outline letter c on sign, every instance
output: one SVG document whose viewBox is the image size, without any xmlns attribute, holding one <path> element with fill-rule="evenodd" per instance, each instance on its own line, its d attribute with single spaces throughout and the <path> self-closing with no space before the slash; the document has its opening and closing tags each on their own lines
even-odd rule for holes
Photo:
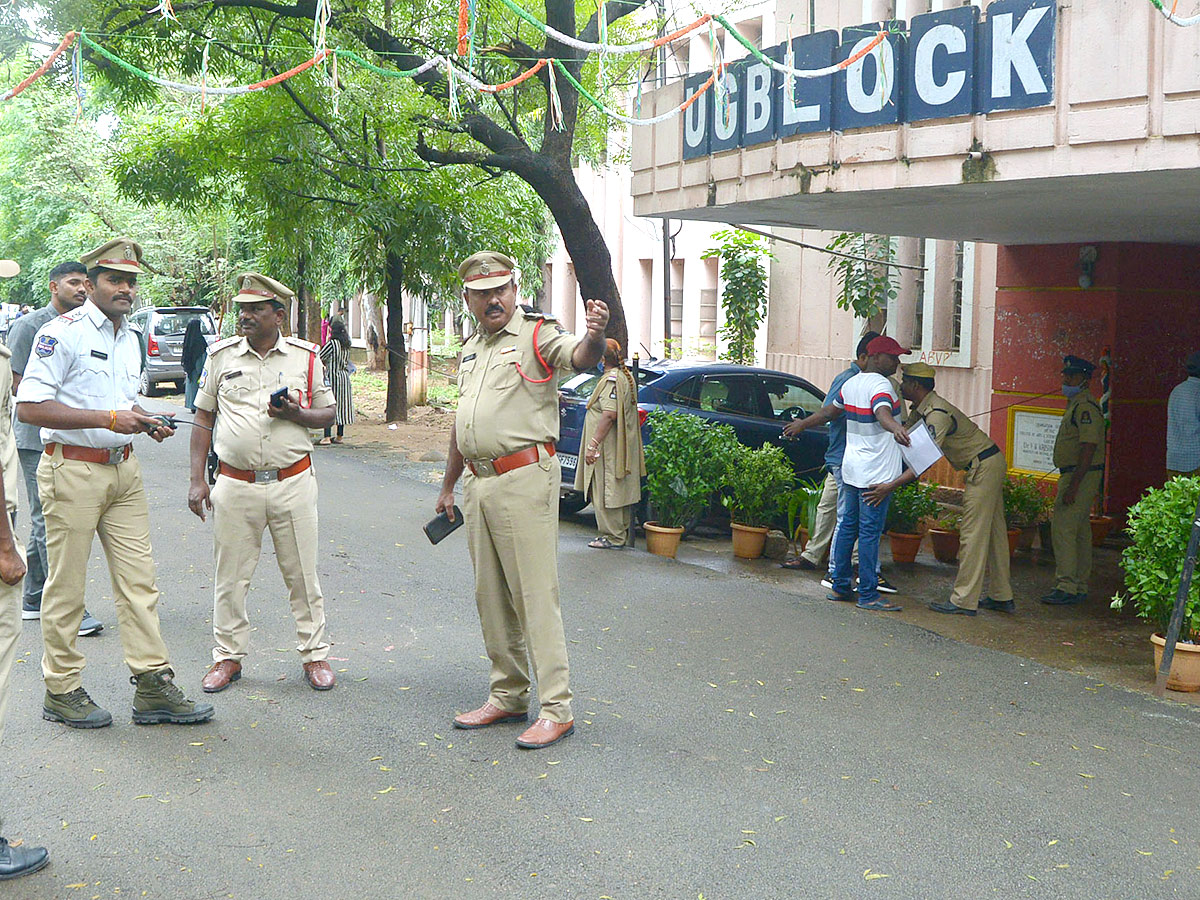
<svg viewBox="0 0 1200 900">
<path fill-rule="evenodd" d="M 966 37 L 960 29 L 950 24 L 940 24 L 932 28 L 921 37 L 914 54 L 914 77 L 916 89 L 920 99 L 931 106 L 941 106 L 957 98 L 966 80 L 965 70 L 948 71 L 944 83 L 937 83 L 934 67 L 934 59 L 938 48 L 944 48 L 949 55 L 965 53 L 967 46 Z"/>
</svg>

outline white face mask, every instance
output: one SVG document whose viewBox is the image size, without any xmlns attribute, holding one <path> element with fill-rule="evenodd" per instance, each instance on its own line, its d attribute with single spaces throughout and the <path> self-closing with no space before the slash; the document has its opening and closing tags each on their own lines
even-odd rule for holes
<svg viewBox="0 0 1200 900">
<path fill-rule="evenodd" d="M 1078 394 L 1082 389 L 1082 385 L 1071 385 L 1063 384 L 1061 388 L 1063 395 L 1068 399 Z"/>
</svg>

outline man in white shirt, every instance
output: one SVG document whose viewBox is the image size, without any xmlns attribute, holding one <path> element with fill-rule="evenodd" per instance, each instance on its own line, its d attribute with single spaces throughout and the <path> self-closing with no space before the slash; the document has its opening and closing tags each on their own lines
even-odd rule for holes
<svg viewBox="0 0 1200 900">
<path fill-rule="evenodd" d="M 839 521 L 833 551 L 831 600 L 855 601 L 851 585 L 851 553 L 857 539 L 859 555 L 858 608 L 877 611 L 896 611 L 902 608 L 882 599 L 878 591 L 877 572 L 878 553 L 890 497 L 873 506 L 866 498 L 866 492 L 876 485 L 894 480 L 902 472 L 903 462 L 899 446 L 911 443 L 898 419 L 901 414 L 899 397 L 890 378 L 898 369 L 900 356 L 910 352 L 890 337 L 880 335 L 867 345 L 867 361 L 863 371 L 846 381 L 833 399 L 833 406 L 846 416 L 847 437 L 841 472 L 843 484 L 848 493 L 844 520 Z"/>
<path fill-rule="evenodd" d="M 190 702 L 173 682 L 174 675 L 161 634 L 157 609 L 159 595 L 150 544 L 148 507 L 138 459 L 132 452 L 132 434 L 146 433 L 159 442 L 175 433 L 167 423 L 146 413 L 136 403 L 141 361 L 140 341 L 126 320 L 134 302 L 141 257 L 141 246 L 127 238 L 116 238 L 81 258 L 88 271 L 88 302 L 43 326 L 34 340 L 34 350 L 17 392 L 18 419 L 40 427 L 45 446 L 36 476 L 44 513 L 49 571 L 43 593 L 42 612 L 44 697 L 43 718 L 77 728 L 97 728 L 112 724 L 112 715 L 93 702 L 81 684 L 85 660 L 75 644 L 83 614 L 86 577 L 93 537 L 98 534 L 108 561 L 124 656 L 134 683 L 133 721 L 138 724 L 201 722 L 213 717 L 212 705 Z"/>
</svg>

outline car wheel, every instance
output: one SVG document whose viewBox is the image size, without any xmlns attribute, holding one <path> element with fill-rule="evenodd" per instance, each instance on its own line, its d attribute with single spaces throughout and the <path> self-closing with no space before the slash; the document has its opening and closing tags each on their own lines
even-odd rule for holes
<svg viewBox="0 0 1200 900">
<path fill-rule="evenodd" d="M 139 392 L 146 397 L 152 397 L 157 396 L 158 392 L 154 385 L 150 380 L 147 372 L 144 368 L 140 375 L 139 386 Z"/>
<path fill-rule="evenodd" d="M 559 512 L 560 516 L 564 516 L 573 515 L 581 511 L 588 503 L 586 496 L 580 493 L 572 493 L 560 498 L 559 505 Z"/>
</svg>

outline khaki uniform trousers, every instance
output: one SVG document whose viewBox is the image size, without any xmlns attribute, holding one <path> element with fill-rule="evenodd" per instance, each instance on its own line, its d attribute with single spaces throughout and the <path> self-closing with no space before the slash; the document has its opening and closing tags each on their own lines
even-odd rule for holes
<svg viewBox="0 0 1200 900">
<path fill-rule="evenodd" d="M 542 717 L 558 723 L 572 721 L 568 663 L 560 608 L 557 566 L 559 463 L 556 457 L 547 457 L 541 449 L 539 462 L 496 476 L 478 477 L 468 474 L 464 484 L 465 515 L 470 553 L 475 571 L 477 604 L 486 650 L 491 663 L 489 703 L 507 712 L 520 713 L 528 708 L 530 686 L 529 665 L 531 661 L 537 681 Z"/>
<path fill-rule="evenodd" d="M 1003 454 L 994 454 L 982 461 L 978 461 L 966 472 L 960 533 L 961 544 L 960 561 L 950 601 L 960 608 L 977 610 L 986 572 L 990 573 L 991 598 L 1004 603 L 1013 598 L 1010 576 L 1010 555 L 1003 504 L 1003 487 L 1007 472 L 1007 465 Z"/>
<path fill-rule="evenodd" d="M 604 506 L 605 459 L 602 454 L 594 463 L 590 493 L 599 535 L 615 545 L 626 545 L 629 541 L 633 505 L 610 507 Z"/>
<path fill-rule="evenodd" d="M 42 667 L 46 687 L 51 693 L 64 694 L 81 687 L 85 657 L 77 650 L 77 633 L 85 610 L 85 582 L 93 538 L 98 535 L 107 559 L 124 658 L 133 675 L 164 669 L 171 665 L 161 634 L 157 606 L 159 595 L 149 533 L 148 509 L 138 458 L 133 454 L 121 464 L 109 465 L 64 459 L 58 447 L 52 456 L 44 453 L 36 473 L 46 526 L 48 574 L 43 593 L 41 620 L 44 648 Z"/>
<path fill-rule="evenodd" d="M 228 659 L 240 661 L 247 655 L 250 642 L 250 625 L 245 604 L 250 582 L 260 557 L 264 530 L 269 529 L 275 549 L 276 560 L 289 594 L 290 606 L 296 625 L 299 651 L 303 662 L 326 660 L 328 655 L 323 600 L 316 567 L 318 543 L 317 482 L 312 467 L 297 475 L 274 483 L 253 484 L 220 474 L 212 491 L 214 540 L 214 662 Z"/>
<path fill-rule="evenodd" d="M 1067 594 L 1087 593 L 1092 563 L 1092 535 L 1090 523 L 1090 512 L 1101 485 L 1102 471 L 1093 471 L 1085 474 L 1073 503 L 1069 507 L 1062 504 L 1062 497 L 1071 479 L 1070 475 L 1060 475 L 1053 513 L 1052 526 L 1052 541 L 1056 567 L 1055 587 Z"/>
<path fill-rule="evenodd" d="M 814 524 L 810 531 L 808 541 L 801 556 L 815 566 L 819 566 L 824 559 L 831 544 L 837 519 L 837 506 L 838 488 L 837 481 L 832 473 L 828 473 L 824 481 L 821 496 L 818 503 Z"/>
<path fill-rule="evenodd" d="M 0 581 L 0 740 L 3 736 L 11 684 L 11 675 L 16 655 L 17 641 L 21 631 L 20 607 L 22 592 L 21 582 L 13 587 Z M 18 546 L 16 551 L 25 559 L 25 549 Z"/>
</svg>

